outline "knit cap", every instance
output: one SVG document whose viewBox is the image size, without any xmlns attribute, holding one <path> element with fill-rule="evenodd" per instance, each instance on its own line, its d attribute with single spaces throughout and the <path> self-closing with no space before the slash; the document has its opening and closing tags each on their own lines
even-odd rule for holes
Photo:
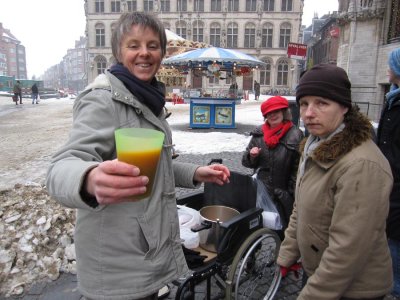
<svg viewBox="0 0 400 300">
<path fill-rule="evenodd" d="M 394 73 L 397 76 L 395 77 L 400 77 L 400 48 L 398 48 L 394 50 L 389 54 L 389 62 L 388 60 L 389 67 Z"/>
<path fill-rule="evenodd" d="M 351 84 L 345 70 L 332 64 L 318 64 L 313 67 L 302 75 L 296 88 L 296 100 L 298 104 L 301 97 L 308 96 L 319 96 L 339 103 L 347 107 L 351 108 Z"/>
</svg>

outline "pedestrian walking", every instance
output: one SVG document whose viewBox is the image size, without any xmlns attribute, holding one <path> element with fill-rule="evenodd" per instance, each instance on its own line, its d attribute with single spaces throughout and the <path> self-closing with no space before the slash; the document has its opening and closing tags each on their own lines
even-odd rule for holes
<svg viewBox="0 0 400 300">
<path fill-rule="evenodd" d="M 13 91 L 16 104 L 17 106 L 18 104 L 18 98 L 21 105 L 22 103 L 23 105 L 22 101 L 22 91 L 21 84 L 19 80 L 17 80 L 13 87 Z"/>
<path fill-rule="evenodd" d="M 392 260 L 394 281 L 394 287 L 392 295 L 400 299 L 400 163 L 399 159 L 400 155 L 400 47 L 390 52 L 388 63 L 389 67 L 388 71 L 389 81 L 391 84 L 390 90 L 386 95 L 386 102 L 380 118 L 377 134 L 377 143 L 380 149 L 390 163 L 394 179 L 394 183 L 390 198 L 390 204 L 389 215 L 387 221 L 387 233 Z"/>
<path fill-rule="evenodd" d="M 172 160 L 172 137 L 165 110 L 165 96 L 160 89 L 155 76 L 166 53 L 166 34 L 162 23 L 155 17 L 145 13 L 134 12 L 122 14 L 115 25 L 111 40 L 112 52 L 117 61 L 105 74 L 101 74 L 74 101 L 73 122 L 69 140 L 54 156 L 46 180 L 49 193 L 63 205 L 77 209 L 75 233 L 75 245 L 77 261 L 77 273 L 80 292 L 89 299 L 157 299 L 158 291 L 167 283 L 174 281 L 188 272 L 181 244 L 176 203 L 175 186 L 194 188 L 199 186 L 201 182 L 213 182 L 221 185 L 228 181 L 229 171 L 223 164 L 202 166 Z M 141 200 L 132 200 L 132 196 L 144 195 L 149 178 L 141 175 L 138 167 L 116 160 L 115 129 L 128 127 L 150 128 L 163 132 L 165 137 L 151 195 Z"/>
<path fill-rule="evenodd" d="M 294 209 L 280 249 L 277 262 L 281 267 L 283 275 L 301 260 L 304 272 L 304 286 L 297 299 L 304 300 L 339 299 L 381 299 L 392 290 L 392 268 L 390 254 L 385 230 L 393 179 L 389 163 L 371 138 L 371 122 L 351 104 L 351 84 L 345 71 L 341 68 L 328 64 L 320 64 L 307 71 L 300 79 L 296 92 L 296 100 L 300 108 L 300 115 L 310 134 L 308 138 L 300 145 L 301 155 L 296 184 Z"/>
<path fill-rule="evenodd" d="M 254 82 L 254 86 L 255 96 L 255 100 L 257 100 L 258 102 L 260 95 L 260 85 L 255 79 Z"/>
<path fill-rule="evenodd" d="M 34 83 L 31 88 L 32 94 L 32 104 L 38 104 L 38 94 L 39 96 L 38 88 L 36 83 Z"/>
</svg>

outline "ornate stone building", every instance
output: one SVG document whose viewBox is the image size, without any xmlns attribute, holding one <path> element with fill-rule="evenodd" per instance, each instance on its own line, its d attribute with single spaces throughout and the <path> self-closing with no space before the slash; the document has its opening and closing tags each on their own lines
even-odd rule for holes
<svg viewBox="0 0 400 300">
<path fill-rule="evenodd" d="M 384 100 L 384 96 L 389 88 L 387 73 L 388 66 L 387 62 L 389 53 L 394 49 L 400 47 L 400 1 L 396 0 L 339 0 L 339 15 L 337 21 L 340 28 L 340 37 L 337 62 L 337 65 L 347 70 L 352 83 L 352 94 L 353 100 L 360 103 L 364 102 L 366 107 L 363 108 L 373 120 L 377 120 Z"/>
<path fill-rule="evenodd" d="M 85 0 L 85 5 L 88 58 L 88 78 L 89 82 L 111 65 L 116 60 L 112 57 L 110 41 L 112 29 L 121 12 L 128 11 L 150 11 L 159 17 L 167 28 L 184 38 L 193 41 L 204 42 L 213 46 L 236 49 L 259 58 L 267 63 L 267 67 L 251 72 L 250 76 L 245 76 L 238 79 L 239 88 L 251 90 L 254 79 L 260 82 L 262 91 L 273 89 L 282 90 L 291 90 L 297 82 L 297 61 L 287 58 L 287 43 L 292 42 L 299 42 L 299 36 L 304 0 L 131 0 Z M 209 78 L 202 78 L 200 82 L 196 81 L 196 76 L 188 76 L 187 84 L 193 87 L 218 86 L 229 86 L 230 82 Z"/>
</svg>

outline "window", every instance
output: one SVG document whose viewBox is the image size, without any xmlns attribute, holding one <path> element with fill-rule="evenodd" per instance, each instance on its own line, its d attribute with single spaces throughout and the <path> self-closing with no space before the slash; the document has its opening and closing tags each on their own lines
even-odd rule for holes
<svg viewBox="0 0 400 300">
<path fill-rule="evenodd" d="M 186 12 L 187 10 L 187 0 L 178 0 L 177 3 L 177 11 L 180 12 Z"/>
<path fill-rule="evenodd" d="M 137 10 L 137 1 L 135 0 L 131 1 L 127 1 L 126 4 L 127 2 L 127 8 L 129 12 L 132 12 Z"/>
<path fill-rule="evenodd" d="M 170 12 L 170 0 L 160 0 L 161 10 L 163 12 Z"/>
<path fill-rule="evenodd" d="M 266 48 L 272 48 L 273 32 L 273 26 L 271 23 L 267 23 L 263 25 L 261 33 L 261 47 Z"/>
<path fill-rule="evenodd" d="M 193 39 L 194 41 L 203 42 L 204 40 L 204 26 L 202 22 L 200 21 L 195 21 L 193 24 Z"/>
<path fill-rule="evenodd" d="M 245 28 L 244 45 L 245 48 L 255 48 L 255 25 L 251 23 L 247 24 L 246 24 Z"/>
<path fill-rule="evenodd" d="M 217 12 L 222 11 L 222 5 L 221 0 L 211 0 L 211 11 L 213 12 Z"/>
<path fill-rule="evenodd" d="M 121 12 L 121 2 L 119 1 L 114 0 L 112 1 L 111 2 L 111 12 Z"/>
<path fill-rule="evenodd" d="M 398 0 L 392 0 L 391 7 L 391 13 L 389 27 L 388 37 L 388 41 L 389 43 L 398 42 L 400 41 L 400 4 Z"/>
<path fill-rule="evenodd" d="M 105 29 L 104 25 L 100 24 L 98 24 L 95 26 L 96 42 L 96 47 L 104 47 L 105 45 Z"/>
<path fill-rule="evenodd" d="M 264 67 L 260 69 L 260 85 L 271 85 L 271 62 L 268 60 L 266 60 L 267 65 Z"/>
<path fill-rule="evenodd" d="M 217 23 L 212 23 L 210 27 L 210 44 L 215 47 L 220 47 L 221 45 L 221 26 Z"/>
<path fill-rule="evenodd" d="M 278 63 L 277 78 L 277 85 L 287 85 L 288 83 L 288 73 L 289 65 L 287 61 L 283 60 Z"/>
<path fill-rule="evenodd" d="M 204 12 L 204 0 L 194 0 L 194 11 L 199 12 Z"/>
<path fill-rule="evenodd" d="M 176 28 L 176 34 L 177 34 L 183 38 L 186 39 L 187 37 L 187 30 L 185 22 L 181 21 L 177 23 Z"/>
<path fill-rule="evenodd" d="M 293 10 L 292 5 L 292 0 L 282 0 L 281 12 L 282 11 L 291 11 Z"/>
<path fill-rule="evenodd" d="M 264 0 L 263 3 L 263 11 L 274 11 L 274 0 Z"/>
<path fill-rule="evenodd" d="M 143 4 L 144 6 L 144 11 L 153 11 L 153 0 L 144 0 Z"/>
<path fill-rule="evenodd" d="M 235 12 L 239 11 L 239 0 L 228 0 L 228 11 L 237 11 Z"/>
<path fill-rule="evenodd" d="M 373 3 L 373 0 L 360 0 L 360 6 L 365 8 L 368 7 L 372 7 Z"/>
<path fill-rule="evenodd" d="M 256 11 L 257 4 L 257 0 L 246 0 L 246 11 Z"/>
<path fill-rule="evenodd" d="M 238 46 L 238 25 L 235 23 L 229 23 L 227 29 L 227 48 L 237 48 Z"/>
<path fill-rule="evenodd" d="M 105 57 L 101 56 L 96 59 L 96 64 L 97 74 L 99 75 L 105 72 L 105 71 L 107 67 L 107 61 Z"/>
<path fill-rule="evenodd" d="M 287 23 L 283 24 L 282 23 L 280 30 L 280 34 L 279 47 L 282 48 L 287 48 L 287 46 L 290 41 L 291 29 L 291 25 Z"/>
<path fill-rule="evenodd" d="M 95 0 L 95 12 L 98 13 L 104 12 L 104 0 Z"/>
</svg>

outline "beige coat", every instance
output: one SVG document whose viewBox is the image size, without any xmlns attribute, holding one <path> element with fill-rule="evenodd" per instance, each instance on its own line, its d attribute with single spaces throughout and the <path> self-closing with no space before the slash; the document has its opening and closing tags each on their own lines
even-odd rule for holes
<svg viewBox="0 0 400 300">
<path fill-rule="evenodd" d="M 298 175 L 296 185 L 294 210 L 279 253 L 278 264 L 288 267 L 301 258 L 304 270 L 310 278 L 297 299 L 315 300 L 338 299 L 342 297 L 359 298 L 371 298 L 384 295 L 391 291 L 392 283 L 392 273 L 391 260 L 385 232 L 386 218 L 388 213 L 390 192 L 392 188 L 393 179 L 388 162 L 370 138 L 370 122 L 359 113 L 351 112 L 345 119 L 346 126 L 344 130 L 318 146 L 307 163 L 303 177 Z"/>
</svg>

